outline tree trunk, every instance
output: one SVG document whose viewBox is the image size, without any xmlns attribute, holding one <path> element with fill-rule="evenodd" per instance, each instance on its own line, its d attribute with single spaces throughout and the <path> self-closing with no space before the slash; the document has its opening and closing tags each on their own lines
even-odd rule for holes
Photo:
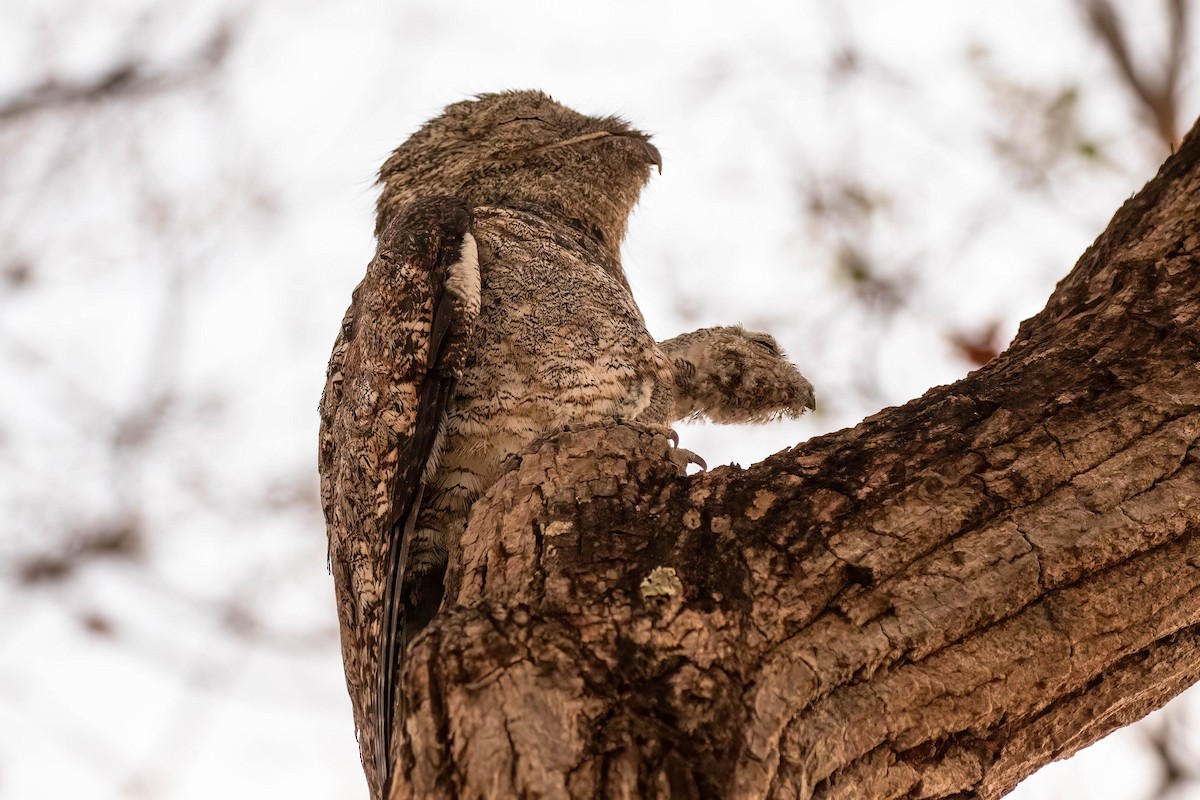
<svg viewBox="0 0 1200 800">
<path fill-rule="evenodd" d="M 1069 754 L 1158 707 L 1200 675 L 1200 135 L 1195 129 L 1155 179 L 1126 204 L 1006 352 L 966 378 L 848 429 L 814 439 L 753 465 L 681 477 L 661 437 L 622 426 L 569 431 L 539 444 L 478 503 L 455 561 L 447 607 L 411 648 L 402 681 L 407 699 L 403 770 L 394 797 L 681 797 L 892 798 L 999 797 L 1043 764 Z"/>
</svg>

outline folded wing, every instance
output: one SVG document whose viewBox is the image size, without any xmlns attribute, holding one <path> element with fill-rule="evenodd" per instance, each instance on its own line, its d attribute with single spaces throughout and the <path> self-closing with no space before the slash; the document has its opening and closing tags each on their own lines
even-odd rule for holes
<svg viewBox="0 0 1200 800">
<path fill-rule="evenodd" d="M 320 408 L 321 422 L 319 464 L 323 508 L 327 525 L 330 565 L 335 579 L 344 662 L 364 764 L 374 798 L 384 797 L 394 770 L 393 737 L 398 708 L 397 689 L 401 659 L 407 553 L 431 462 L 436 460 L 443 422 L 480 308 L 479 267 L 469 208 L 453 197 L 429 197 L 414 202 L 394 215 L 379 237 L 377 251 L 355 293 L 334 347 Z"/>
</svg>

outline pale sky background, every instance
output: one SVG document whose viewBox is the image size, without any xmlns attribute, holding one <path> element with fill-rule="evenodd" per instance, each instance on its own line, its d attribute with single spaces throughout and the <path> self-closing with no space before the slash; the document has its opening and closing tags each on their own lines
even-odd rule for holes
<svg viewBox="0 0 1200 800">
<path fill-rule="evenodd" d="M 747 463 L 963 376 L 971 368 L 947 337 L 996 324 L 1001 345 L 1036 310 L 1121 203 L 1153 175 L 1162 157 L 1071 2 L 623 2 L 422 2 L 6 0 L 0 8 L 0 104 L 50 76 L 66 81 L 89 75 L 130 51 L 149 64 L 171 65 L 202 41 L 218 18 L 233 14 L 235 35 L 228 60 L 214 77 L 150 101 L 113 101 L 0 128 L 0 270 L 32 261 L 33 279 L 0 292 L 0 502 L 7 511 L 0 532 L 0 632 L 0 800 L 55 798 L 320 798 L 365 796 L 342 673 L 315 478 L 316 405 L 334 332 L 372 251 L 373 174 L 387 152 L 443 106 L 480 91 L 537 87 L 584 113 L 618 113 L 653 134 L 666 162 L 635 213 L 623 258 L 650 329 L 662 339 L 697 326 L 738 322 L 773 331 L 816 387 L 820 413 L 801 421 L 754 428 L 681 427 L 682 444 L 716 463 Z M 1157 766 L 1142 730 L 1129 728 L 1026 782 L 1014 798 L 1142 798 L 1155 788 Z M 69 547 L 81 530 L 135 528 L 135 556 L 96 559 L 59 582 L 21 583 L 18 564 Z M 885 315 L 838 274 L 833 254 L 849 239 L 905 301 Z M 1067 128 L 1098 144 L 1100 157 L 1084 158 L 1043 132 L 1036 99 L 1078 85 Z M 1151 61 L 1162 48 L 1160 3 L 1123 3 L 1134 42 Z M 806 197 L 848 185 L 867 188 L 871 213 L 821 216 Z M 995 143 L 1011 139 L 1030 145 L 1049 165 L 1026 174 Z M 1194 57 L 1182 104 L 1185 130 L 1200 110 Z M 147 431 L 128 424 L 140 414 L 156 421 Z"/>
</svg>

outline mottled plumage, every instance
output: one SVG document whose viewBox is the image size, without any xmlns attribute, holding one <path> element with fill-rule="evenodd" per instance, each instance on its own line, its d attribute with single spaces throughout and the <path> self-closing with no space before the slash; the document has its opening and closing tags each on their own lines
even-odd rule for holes
<svg viewBox="0 0 1200 800">
<path fill-rule="evenodd" d="M 671 359 L 674 378 L 672 389 L 672 420 L 703 417 L 719 423 L 741 423 L 762 422 L 783 417 L 796 417 L 816 407 L 812 386 L 788 359 L 773 337 L 763 332 L 747 331 L 740 326 L 726 326 L 701 329 L 661 342 L 660 346 Z"/>
<path fill-rule="evenodd" d="M 436 468 L 443 413 L 463 364 L 479 306 L 478 268 L 469 210 L 455 198 L 434 196 L 413 202 L 380 233 L 376 254 L 355 293 L 334 346 L 322 399 L 319 456 L 322 501 L 329 535 L 329 556 L 337 593 L 344 663 L 372 797 L 380 796 L 380 766 L 386 764 L 393 702 L 387 679 L 398 653 L 384 644 L 398 625 L 397 586 L 407 557 L 403 532 L 415 523 L 427 478 Z"/>
<path fill-rule="evenodd" d="M 384 798 L 404 766 L 398 762 L 402 698 L 397 696 L 400 662 L 409 639 L 436 613 L 441 599 L 447 556 L 464 528 L 470 507 L 529 443 L 565 425 L 620 419 L 667 431 L 672 420 L 703 413 L 717 420 L 762 419 L 811 406 L 811 389 L 776 351 L 793 390 L 746 401 L 730 389 L 739 365 L 748 376 L 761 368 L 767 347 L 739 329 L 708 329 L 658 345 L 648 333 L 620 265 L 619 249 L 629 214 L 660 155 L 646 137 L 617 118 L 584 117 L 538 92 L 507 92 L 452 105 L 398 148 L 383 166 L 376 223 L 377 252 L 355 294 L 335 345 L 322 400 L 319 467 L 342 635 L 343 658 L 371 797 Z M 729 357 L 749 345 L 751 357 Z"/>
</svg>

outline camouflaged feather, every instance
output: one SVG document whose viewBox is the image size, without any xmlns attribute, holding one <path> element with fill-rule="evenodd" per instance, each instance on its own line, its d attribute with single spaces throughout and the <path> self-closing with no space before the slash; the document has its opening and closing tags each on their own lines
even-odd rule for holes
<svg viewBox="0 0 1200 800">
<path fill-rule="evenodd" d="M 647 331 L 618 258 L 629 214 L 660 155 L 647 136 L 616 117 L 585 117 L 538 92 L 505 92 L 451 105 L 394 151 L 381 170 L 376 226 L 379 248 L 355 294 L 335 344 L 322 401 L 319 466 L 346 672 L 371 799 L 395 794 L 406 769 L 400 663 L 407 642 L 438 610 L 449 553 L 457 544 L 472 505 L 527 445 L 565 425 L 623 419 L 663 430 L 683 415 L 704 414 L 721 421 L 803 411 L 804 392 L 769 393 L 751 401 L 730 388 L 758 386 L 766 353 L 753 334 L 714 329 L 671 341 L 679 352 L 664 352 Z M 775 354 L 792 388 L 794 367 Z M 726 357 L 757 346 L 757 358 Z"/>
</svg>

